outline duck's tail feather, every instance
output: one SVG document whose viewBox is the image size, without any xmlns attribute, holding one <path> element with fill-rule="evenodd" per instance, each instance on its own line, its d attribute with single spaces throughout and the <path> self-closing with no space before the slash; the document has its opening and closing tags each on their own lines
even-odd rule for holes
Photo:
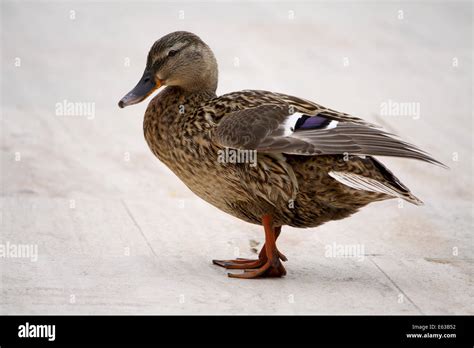
<svg viewBox="0 0 474 348">
<path fill-rule="evenodd" d="M 397 197 L 416 205 L 423 205 L 422 201 L 411 193 L 409 189 L 398 180 L 389 169 L 388 169 L 380 162 L 374 158 L 370 157 L 366 157 L 366 160 L 371 161 L 373 165 L 377 168 L 382 177 L 378 178 L 375 178 L 352 172 L 334 170 L 329 172 L 329 175 L 336 180 L 345 185 L 358 190 L 363 190 L 381 193 L 393 197 Z"/>
</svg>

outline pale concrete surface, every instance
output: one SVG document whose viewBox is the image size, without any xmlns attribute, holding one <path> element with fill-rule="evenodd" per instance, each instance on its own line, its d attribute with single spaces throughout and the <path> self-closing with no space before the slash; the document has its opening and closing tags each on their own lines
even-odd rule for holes
<svg viewBox="0 0 474 348">
<path fill-rule="evenodd" d="M 39 249 L 36 263 L 27 258 L 0 258 L 1 285 L 0 314 L 82 313 L 225 314 L 239 313 L 304 314 L 474 314 L 472 280 L 473 271 L 472 50 L 472 3 L 445 3 L 343 2 L 293 3 L 253 2 L 243 4 L 190 2 L 180 3 L 79 2 L 1 3 L 2 59 L 1 244 L 33 244 Z M 230 217 L 195 197 L 148 149 L 142 135 L 142 116 L 147 103 L 121 110 L 115 104 L 140 78 L 149 47 L 157 38 L 176 29 L 196 32 L 213 48 L 220 65 L 220 94 L 246 88 L 273 90 L 299 96 L 376 122 L 429 152 L 452 168 L 448 170 L 408 160 L 382 159 L 406 185 L 427 204 L 419 208 L 393 200 L 371 205 L 349 219 L 306 230 L 284 228 L 278 245 L 288 258 L 286 278 L 245 281 L 227 278 L 225 270 L 212 265 L 211 258 L 254 257 L 264 238 L 261 229 Z M 381 103 L 389 101 L 420 103 L 420 117 L 381 115 Z M 95 116 L 56 116 L 56 104 L 65 101 L 95 103 Z M 326 255 L 327 247 L 335 244 L 363 247 L 358 258 L 331 258 Z"/>
</svg>

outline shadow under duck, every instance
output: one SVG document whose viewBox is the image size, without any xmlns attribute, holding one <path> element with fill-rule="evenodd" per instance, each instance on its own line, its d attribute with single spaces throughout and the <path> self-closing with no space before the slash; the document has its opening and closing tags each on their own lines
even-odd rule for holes
<svg viewBox="0 0 474 348">
<path fill-rule="evenodd" d="M 243 269 L 244 273 L 228 273 L 235 278 L 277 277 L 285 275 L 286 271 L 281 262 L 288 260 L 275 246 L 283 225 L 304 228 L 315 227 L 329 221 L 346 218 L 368 203 L 394 198 L 400 198 L 417 205 L 423 204 L 386 167 L 372 156 L 390 156 L 410 158 L 442 165 L 426 153 L 371 124 L 350 115 L 332 110 L 307 100 L 283 94 L 256 90 L 246 90 L 217 96 L 218 70 L 216 59 L 210 48 L 196 34 L 181 31 L 168 34 L 154 43 L 149 52 L 144 73 L 137 86 L 119 101 L 120 108 L 141 102 L 161 86 L 168 86 L 151 100 L 146 110 L 143 124 L 145 138 L 152 152 L 176 174 L 196 195 L 225 212 L 250 223 L 264 225 L 265 243 L 257 259 L 213 260 L 214 264 L 230 269 Z M 255 163 L 240 163 L 234 160 L 218 160 L 220 155 L 230 152 L 235 156 L 256 154 Z"/>
</svg>

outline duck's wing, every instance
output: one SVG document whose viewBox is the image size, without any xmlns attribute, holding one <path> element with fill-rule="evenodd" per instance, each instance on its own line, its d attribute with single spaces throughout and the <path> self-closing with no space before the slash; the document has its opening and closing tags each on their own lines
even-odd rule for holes
<svg viewBox="0 0 474 348">
<path fill-rule="evenodd" d="M 259 91 L 245 91 L 239 93 L 253 93 L 242 99 L 234 98 L 233 103 L 234 111 L 223 113 L 213 130 L 213 140 L 222 146 L 240 149 L 250 149 L 265 152 L 305 155 L 334 155 L 338 154 L 357 155 L 402 157 L 416 159 L 443 166 L 445 166 L 415 146 L 399 139 L 394 135 L 358 118 L 326 108 L 314 103 L 294 97 L 281 94 Z"/>
</svg>

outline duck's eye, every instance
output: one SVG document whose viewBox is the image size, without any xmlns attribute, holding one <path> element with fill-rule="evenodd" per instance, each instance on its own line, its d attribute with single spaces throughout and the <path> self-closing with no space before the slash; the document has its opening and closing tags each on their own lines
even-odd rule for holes
<svg viewBox="0 0 474 348">
<path fill-rule="evenodd" d="M 176 50 L 171 50 L 168 52 L 168 56 L 170 57 L 174 56 L 179 52 Z"/>
</svg>

